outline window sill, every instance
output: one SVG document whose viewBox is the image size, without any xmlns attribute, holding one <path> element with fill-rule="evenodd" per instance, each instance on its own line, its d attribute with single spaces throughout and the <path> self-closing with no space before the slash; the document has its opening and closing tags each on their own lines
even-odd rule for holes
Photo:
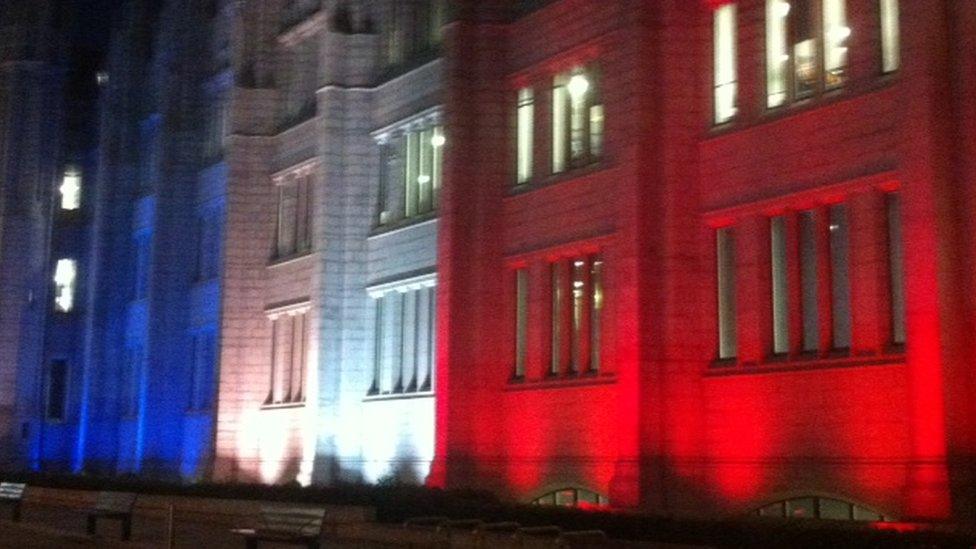
<svg viewBox="0 0 976 549">
<path fill-rule="evenodd" d="M 268 404 L 261 404 L 261 410 L 278 410 L 293 409 L 302 408 L 306 405 L 305 401 L 300 401 L 296 402 L 287 402 Z"/>
<path fill-rule="evenodd" d="M 268 268 L 273 268 L 283 266 L 292 263 L 297 262 L 310 257 L 316 254 L 316 252 L 309 250 L 286 256 L 276 257 L 272 258 L 266 266 Z"/>
<path fill-rule="evenodd" d="M 791 357 L 782 355 L 767 358 L 764 362 L 741 364 L 734 359 L 720 360 L 714 361 L 704 377 L 721 377 L 741 375 L 752 375 L 801 372 L 817 370 L 876 366 L 903 366 L 905 362 L 904 350 L 893 347 L 884 353 L 866 356 L 853 356 L 843 351 L 837 351 L 821 357 L 811 354 L 802 354 Z"/>
<path fill-rule="evenodd" d="M 426 398 L 433 398 L 435 395 L 434 391 L 430 390 L 431 391 L 424 391 L 393 393 L 380 393 L 367 395 L 363 398 L 363 402 L 395 401 L 398 400 L 408 400 Z"/>
<path fill-rule="evenodd" d="M 581 179 L 604 171 L 611 167 L 604 157 L 579 167 L 569 168 L 564 171 L 544 177 L 537 177 L 523 183 L 517 183 L 509 188 L 508 195 L 510 197 L 531 193 L 531 192 L 573 180 Z"/>
<path fill-rule="evenodd" d="M 370 239 L 391 235 L 395 233 L 411 229 L 425 224 L 429 224 L 437 221 L 438 217 L 437 210 L 433 211 L 409 218 L 399 220 L 383 225 L 374 228 L 367 238 Z"/>
<path fill-rule="evenodd" d="M 514 377 L 509 380 L 506 391 L 540 390 L 551 389 L 586 387 L 613 384 L 617 381 L 615 374 L 598 372 L 594 373 L 586 373 L 547 377 L 540 379 L 533 379 L 529 380 L 519 377 Z"/>
</svg>

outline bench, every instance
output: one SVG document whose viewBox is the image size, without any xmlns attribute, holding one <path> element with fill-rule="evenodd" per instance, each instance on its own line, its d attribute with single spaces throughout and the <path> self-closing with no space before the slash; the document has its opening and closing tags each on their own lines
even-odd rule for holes
<svg viewBox="0 0 976 549">
<path fill-rule="evenodd" d="M 259 541 L 265 541 L 297 545 L 304 545 L 309 549 L 318 549 L 320 545 L 326 510 L 322 508 L 273 506 L 261 508 L 260 521 L 258 528 L 236 529 L 230 531 L 235 534 L 244 537 L 246 549 L 257 549 Z"/>
<path fill-rule="evenodd" d="M 100 492 L 95 505 L 87 514 L 87 534 L 92 535 L 96 534 L 97 519 L 119 520 L 121 524 L 121 537 L 122 541 L 128 541 L 131 536 L 132 517 L 134 505 L 138 494 L 119 492 Z"/>
<path fill-rule="evenodd" d="M 20 520 L 21 516 L 21 507 L 23 500 L 26 484 L 4 482 L 0 484 L 0 503 L 12 505 L 12 520 L 16 522 Z"/>
</svg>

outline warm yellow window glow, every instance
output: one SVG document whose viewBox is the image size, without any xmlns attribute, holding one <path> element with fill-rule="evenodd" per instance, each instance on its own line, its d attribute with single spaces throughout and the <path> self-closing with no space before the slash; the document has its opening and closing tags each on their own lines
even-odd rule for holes
<svg viewBox="0 0 976 549">
<path fill-rule="evenodd" d="M 74 306 L 74 296 L 77 271 L 76 261 L 71 259 L 61 259 L 57 262 L 54 275 L 55 289 L 55 307 L 58 312 L 70 312 Z"/>
<path fill-rule="evenodd" d="M 59 191 L 61 195 L 61 201 L 60 206 L 62 210 L 76 210 L 80 207 L 81 189 L 81 185 L 82 181 L 81 174 L 77 169 L 69 168 L 65 173 Z"/>
</svg>

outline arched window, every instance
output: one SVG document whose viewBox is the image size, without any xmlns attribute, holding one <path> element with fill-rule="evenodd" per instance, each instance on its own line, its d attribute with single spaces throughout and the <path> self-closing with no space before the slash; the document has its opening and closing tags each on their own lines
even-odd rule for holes
<svg viewBox="0 0 976 549">
<path fill-rule="evenodd" d="M 544 505 L 570 507 L 593 507 L 598 506 L 600 507 L 609 505 L 608 499 L 604 496 L 595 492 L 580 488 L 568 487 L 556 490 L 545 494 L 533 500 L 531 504 L 538 505 Z"/>
<path fill-rule="evenodd" d="M 891 517 L 887 517 L 878 511 L 849 502 L 833 498 L 814 496 L 805 496 L 778 501 L 764 506 L 754 511 L 753 514 L 764 517 L 785 518 L 808 518 L 832 520 L 878 521 L 891 520 Z"/>
</svg>

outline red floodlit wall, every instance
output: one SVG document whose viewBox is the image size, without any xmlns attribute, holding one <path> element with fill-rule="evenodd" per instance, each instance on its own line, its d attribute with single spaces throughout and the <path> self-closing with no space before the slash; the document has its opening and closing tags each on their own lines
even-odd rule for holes
<svg viewBox="0 0 976 549">
<path fill-rule="evenodd" d="M 473 16 L 452 27 L 450 59 L 454 59 L 446 109 L 452 144 L 446 159 L 450 175 L 441 234 L 438 463 L 432 483 L 491 487 L 526 501 L 555 488 L 574 486 L 608 495 L 613 505 L 669 512 L 747 512 L 783 498 L 817 494 L 853 501 L 897 517 L 945 519 L 972 505 L 973 383 L 971 374 L 976 246 L 972 234 L 976 112 L 972 95 L 973 61 L 962 52 L 976 40 L 976 17 L 955 1 L 902 2 L 902 66 L 897 73 L 881 75 L 877 1 L 848 0 L 848 22 L 853 30 L 843 88 L 771 110 L 765 109 L 763 0 L 740 0 L 738 6 L 738 113 L 731 125 L 711 125 L 713 2 L 610 3 L 560 0 L 505 26 Z M 803 353 L 798 336 L 803 321 L 797 307 L 790 308 L 790 353 L 773 354 L 769 217 L 786 214 L 789 264 L 799 261 L 796 213 L 811 210 L 819 231 L 815 247 L 822 258 L 828 256 L 829 207 L 843 203 L 849 223 L 851 349 L 831 352 L 830 271 L 826 260 L 818 266 L 821 352 Z M 549 262 L 597 249 L 606 260 L 604 369 L 592 379 L 547 378 L 550 334 Z M 549 176 L 551 78 L 554 74 L 582 63 L 599 63 L 606 116 L 606 154 L 590 168 Z M 715 229 L 735 230 L 737 358 L 718 362 Z M 907 344 L 893 344 L 886 194 L 899 193 L 905 262 Z M 513 191 L 515 90 L 528 84 L 535 88 L 535 177 L 525 190 Z M 527 269 L 529 284 L 528 359 L 525 379 L 512 382 L 515 340 L 514 269 Z M 800 273 L 789 270 L 790 301 L 799 303 Z"/>
</svg>

